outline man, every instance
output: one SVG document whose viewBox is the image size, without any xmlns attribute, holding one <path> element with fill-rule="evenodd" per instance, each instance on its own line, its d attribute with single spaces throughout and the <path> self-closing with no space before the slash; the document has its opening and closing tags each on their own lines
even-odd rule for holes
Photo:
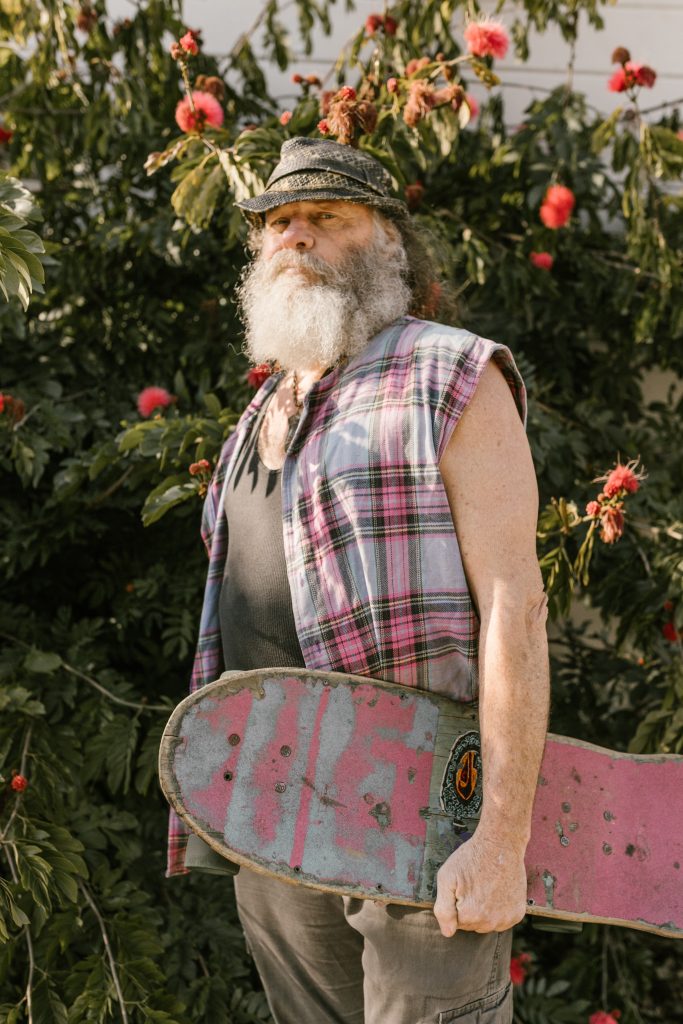
<svg viewBox="0 0 683 1024">
<path fill-rule="evenodd" d="M 475 335 L 416 318 L 433 300 L 434 269 L 401 201 L 391 196 L 389 175 L 367 154 L 326 140 L 288 140 L 263 195 L 239 203 L 251 220 L 251 245 L 257 254 L 239 289 L 249 354 L 256 362 L 274 360 L 279 369 L 260 389 L 225 446 L 206 502 L 204 522 L 210 565 L 193 686 L 216 679 L 222 669 L 293 665 L 352 672 L 443 692 L 458 700 L 479 699 L 484 781 L 483 812 L 477 832 L 440 867 L 435 913 L 324 894 L 241 869 L 235 881 L 238 911 L 277 1024 L 410 1024 L 455 1021 L 507 1024 L 513 1019 L 509 966 L 512 927 L 525 913 L 524 853 L 547 722 L 548 684 L 544 594 L 535 551 L 537 492 L 524 426 L 524 388 L 508 349 Z M 172 836 L 170 873 L 181 869 L 182 837 Z"/>
</svg>

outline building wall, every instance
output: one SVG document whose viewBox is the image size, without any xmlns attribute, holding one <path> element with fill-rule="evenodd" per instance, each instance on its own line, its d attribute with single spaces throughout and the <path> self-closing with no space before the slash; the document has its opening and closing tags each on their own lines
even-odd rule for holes
<svg viewBox="0 0 683 1024">
<path fill-rule="evenodd" d="M 601 32 L 589 26 L 584 14 L 581 18 L 574 72 L 574 85 L 597 110 L 608 113 L 623 100 L 623 96 L 608 92 L 606 83 L 614 68 L 610 63 L 610 55 L 617 44 L 629 48 L 634 60 L 649 64 L 657 70 L 658 78 L 653 89 L 644 93 L 643 106 L 648 107 L 678 100 L 683 96 L 683 68 L 680 57 L 683 34 L 683 0 L 616 0 L 600 9 L 606 26 Z M 495 66 L 503 81 L 499 88 L 504 90 L 509 122 L 512 126 L 522 119 L 524 110 L 532 99 L 566 80 L 570 48 L 557 29 L 552 28 L 542 34 L 532 33 L 529 59 L 524 65 L 511 54 Z M 273 92 L 285 110 L 299 95 L 291 83 L 291 72 L 314 73 L 323 78 L 331 69 L 340 50 L 364 22 L 368 14 L 384 9 L 383 0 L 356 0 L 356 11 L 343 10 L 343 0 L 338 0 L 332 10 L 333 34 L 329 37 L 316 33 L 313 56 L 302 55 L 285 74 L 272 64 L 268 68 L 268 77 Z M 203 28 L 206 49 L 218 55 L 227 55 L 240 33 L 249 30 L 261 9 L 261 3 L 244 4 L 222 0 L 184 0 L 186 24 Z M 497 16 L 504 24 L 511 25 L 517 5 L 508 1 Z M 113 17 L 125 16 L 129 10 L 128 0 L 112 0 L 110 8 Z M 296 25 L 296 11 L 284 5 L 281 21 L 293 31 Z M 485 98 L 486 91 L 476 80 L 470 90 L 479 101 Z M 464 12 L 458 12 L 458 19 L 464 28 Z M 485 9 L 493 11 L 496 3 L 488 2 Z"/>
</svg>

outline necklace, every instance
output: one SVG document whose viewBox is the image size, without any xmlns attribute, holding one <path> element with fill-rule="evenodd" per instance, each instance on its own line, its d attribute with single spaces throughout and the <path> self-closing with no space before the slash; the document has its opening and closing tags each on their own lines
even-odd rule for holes
<svg viewBox="0 0 683 1024">
<path fill-rule="evenodd" d="M 288 428 L 285 443 L 285 449 L 288 449 L 292 441 L 300 420 L 303 407 L 303 403 L 299 397 L 299 387 L 300 381 L 297 371 L 293 369 L 292 386 L 293 397 L 295 408 L 295 412 L 288 420 Z"/>
</svg>

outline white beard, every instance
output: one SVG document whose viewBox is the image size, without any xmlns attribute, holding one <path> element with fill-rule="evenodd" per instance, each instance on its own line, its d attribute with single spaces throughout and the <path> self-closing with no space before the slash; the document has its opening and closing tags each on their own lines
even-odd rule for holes
<svg viewBox="0 0 683 1024">
<path fill-rule="evenodd" d="M 403 277 L 408 261 L 401 241 L 389 237 L 380 225 L 375 222 L 373 238 L 368 245 L 350 248 L 336 266 L 311 254 L 290 249 L 278 251 L 269 260 L 258 255 L 245 271 L 237 293 L 245 330 L 247 355 L 256 364 L 276 360 L 284 370 L 330 367 L 343 357 L 351 358 L 360 353 L 381 329 L 408 312 L 411 299 L 410 290 Z M 289 267 L 305 267 L 302 273 L 287 271 Z"/>
</svg>

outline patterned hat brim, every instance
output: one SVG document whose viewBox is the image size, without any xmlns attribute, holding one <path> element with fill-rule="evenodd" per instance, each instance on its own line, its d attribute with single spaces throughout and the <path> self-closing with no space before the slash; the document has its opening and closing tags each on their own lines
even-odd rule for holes
<svg viewBox="0 0 683 1024">
<path fill-rule="evenodd" d="M 279 191 L 266 191 L 257 196 L 236 202 L 235 205 L 252 216 L 258 216 L 285 204 L 307 201 L 340 200 L 374 207 L 392 218 L 408 217 L 408 209 L 405 203 L 400 200 L 381 196 L 369 190 L 345 185 L 335 186 L 303 187 Z"/>
</svg>

